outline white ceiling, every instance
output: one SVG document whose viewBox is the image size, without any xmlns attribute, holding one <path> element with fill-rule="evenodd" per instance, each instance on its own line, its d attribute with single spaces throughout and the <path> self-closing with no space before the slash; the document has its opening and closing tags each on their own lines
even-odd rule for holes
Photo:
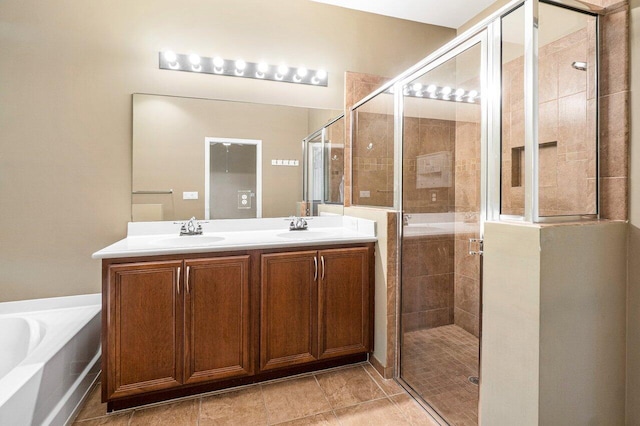
<svg viewBox="0 0 640 426">
<path fill-rule="evenodd" d="M 448 27 L 456 29 L 494 2 L 496 0 L 312 0 L 317 2 L 363 11 L 398 18 L 435 25 Z"/>
</svg>

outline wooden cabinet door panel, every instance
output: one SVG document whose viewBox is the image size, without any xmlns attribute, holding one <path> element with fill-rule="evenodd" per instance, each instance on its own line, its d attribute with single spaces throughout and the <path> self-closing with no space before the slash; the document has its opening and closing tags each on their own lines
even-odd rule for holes
<svg viewBox="0 0 640 426">
<path fill-rule="evenodd" d="M 317 357 L 317 260 L 317 251 L 303 251 L 301 252 L 268 254 L 262 255 L 261 266 L 261 328 L 260 367 L 262 371 L 315 361 Z"/>
<path fill-rule="evenodd" d="M 250 375 L 252 371 L 253 360 L 250 353 L 250 324 L 249 255 L 190 260 L 185 260 L 185 383 L 194 383 Z"/>
<path fill-rule="evenodd" d="M 319 359 L 328 358 L 369 351 L 369 250 L 366 248 L 327 249 L 320 251 L 321 268 L 318 293 L 319 301 Z"/>
<path fill-rule="evenodd" d="M 166 261 L 111 265 L 109 269 L 108 355 L 109 359 L 108 393 L 110 398 L 122 397 L 150 391 L 166 389 L 181 385 L 182 379 L 182 309 L 183 305 L 179 273 L 182 261 Z"/>
</svg>

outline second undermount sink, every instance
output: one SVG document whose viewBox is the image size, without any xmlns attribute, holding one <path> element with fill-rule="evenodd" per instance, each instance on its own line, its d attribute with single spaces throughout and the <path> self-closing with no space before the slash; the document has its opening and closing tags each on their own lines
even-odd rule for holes
<svg viewBox="0 0 640 426">
<path fill-rule="evenodd" d="M 164 247 L 191 247 L 208 246 L 226 239 L 224 237 L 210 236 L 196 235 L 194 236 L 181 236 L 160 238 L 152 241 L 151 244 Z"/>
<path fill-rule="evenodd" d="M 283 233 L 277 234 L 278 237 L 297 240 L 315 239 L 319 239 L 327 237 L 331 235 L 331 232 L 315 231 L 304 230 L 300 231 L 290 231 Z"/>
</svg>

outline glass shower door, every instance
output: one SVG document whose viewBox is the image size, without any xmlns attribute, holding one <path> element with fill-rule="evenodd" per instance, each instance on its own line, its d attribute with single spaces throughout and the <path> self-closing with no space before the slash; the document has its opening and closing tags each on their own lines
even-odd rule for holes
<svg viewBox="0 0 640 426">
<path fill-rule="evenodd" d="M 482 149 L 485 129 L 483 107 L 483 75 L 484 39 L 478 36 L 416 73 L 403 87 L 402 171 L 402 200 L 403 222 L 401 238 L 400 380 L 450 425 L 469 425 L 478 423 L 479 341 L 481 330 L 481 257 L 469 254 L 481 236 L 483 196 L 482 185 Z"/>
</svg>

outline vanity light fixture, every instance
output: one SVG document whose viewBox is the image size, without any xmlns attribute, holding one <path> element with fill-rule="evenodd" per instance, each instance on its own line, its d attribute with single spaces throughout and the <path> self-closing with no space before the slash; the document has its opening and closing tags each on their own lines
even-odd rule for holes
<svg viewBox="0 0 640 426">
<path fill-rule="evenodd" d="M 233 60 L 224 59 L 218 56 L 212 58 L 204 57 L 194 54 L 178 54 L 172 51 L 166 50 L 159 53 L 159 68 L 161 69 L 230 76 L 277 81 L 326 87 L 328 86 L 328 73 L 324 70 L 312 70 L 303 66 L 297 67 L 290 67 L 285 64 L 271 65 L 265 62 L 255 63 L 245 61 L 241 59 Z"/>
<path fill-rule="evenodd" d="M 195 72 L 200 72 L 202 69 L 201 62 L 201 58 L 199 55 L 195 54 L 191 54 L 188 58 L 191 65 L 191 70 Z"/>
<path fill-rule="evenodd" d="M 478 90 L 470 90 L 468 91 L 462 88 L 455 89 L 449 86 L 440 87 L 433 84 L 425 85 L 421 83 L 414 83 L 403 86 L 403 95 L 407 97 L 428 98 L 428 99 L 450 101 L 460 102 L 475 103 L 479 95 Z M 393 93 L 392 87 L 385 91 L 388 93 Z"/>
</svg>

